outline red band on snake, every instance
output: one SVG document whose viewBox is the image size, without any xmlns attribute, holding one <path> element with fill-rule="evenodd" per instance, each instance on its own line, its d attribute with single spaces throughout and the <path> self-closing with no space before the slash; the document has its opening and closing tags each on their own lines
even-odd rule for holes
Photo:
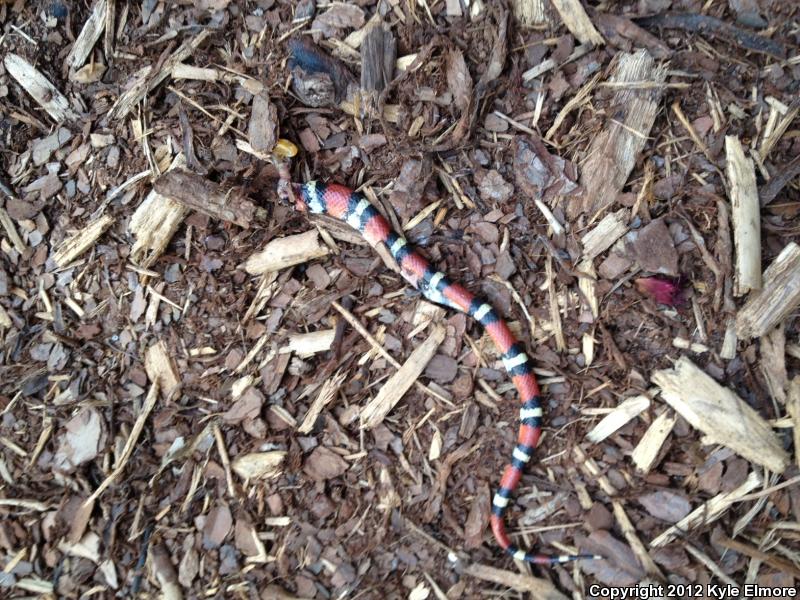
<svg viewBox="0 0 800 600">
<path fill-rule="evenodd" d="M 519 393 L 521 402 L 519 435 L 510 463 L 506 467 L 500 482 L 500 487 L 494 496 L 490 521 L 496 541 L 505 551 L 516 559 L 538 564 L 556 564 L 581 559 L 601 558 L 594 555 L 570 555 L 554 556 L 528 553 L 512 544 L 505 529 L 504 516 L 510 498 L 520 480 L 524 466 L 529 462 L 540 440 L 542 412 L 539 389 L 530 361 L 521 344 L 517 342 L 506 324 L 489 304 L 477 297 L 457 283 L 452 283 L 442 272 L 437 270 L 402 237 L 395 232 L 379 212 L 361 195 L 341 185 L 309 182 L 296 189 L 295 200 L 299 210 L 325 214 L 341 220 L 360 232 L 370 245 L 385 244 L 400 267 L 403 277 L 430 301 L 467 313 L 483 326 L 500 352 L 504 365 Z"/>
</svg>

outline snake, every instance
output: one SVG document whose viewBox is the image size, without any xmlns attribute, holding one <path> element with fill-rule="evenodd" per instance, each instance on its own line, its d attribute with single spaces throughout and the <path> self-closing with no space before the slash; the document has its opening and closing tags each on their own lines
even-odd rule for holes
<svg viewBox="0 0 800 600">
<path fill-rule="evenodd" d="M 344 222 L 357 231 L 373 248 L 383 243 L 398 264 L 402 277 L 429 301 L 467 314 L 480 323 L 492 340 L 501 356 L 504 366 L 519 394 L 520 399 L 519 432 L 510 462 L 505 467 L 498 489 L 493 497 L 490 518 L 491 528 L 498 545 L 515 559 L 539 565 L 551 565 L 583 559 L 598 559 L 602 557 L 593 554 L 553 555 L 527 552 L 512 543 L 506 530 L 504 517 L 511 498 L 520 481 L 524 468 L 530 461 L 541 437 L 543 412 L 540 391 L 531 362 L 522 344 L 517 341 L 505 322 L 491 305 L 439 271 L 401 235 L 394 231 L 389 223 L 365 196 L 340 184 L 310 181 L 304 184 L 289 184 L 297 211 L 327 215 Z"/>
</svg>

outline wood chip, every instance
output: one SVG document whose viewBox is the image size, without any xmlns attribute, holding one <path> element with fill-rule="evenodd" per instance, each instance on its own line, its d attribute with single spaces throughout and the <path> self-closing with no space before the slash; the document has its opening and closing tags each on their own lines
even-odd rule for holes
<svg viewBox="0 0 800 600">
<path fill-rule="evenodd" d="M 796 309 L 800 302 L 800 246 L 790 241 L 763 274 L 763 288 L 752 293 L 736 316 L 736 335 L 741 339 L 763 336 Z"/>
<path fill-rule="evenodd" d="M 730 492 L 720 493 L 698 507 L 678 523 L 669 528 L 653 540 L 650 544 L 651 548 L 663 547 L 679 536 L 687 536 L 695 529 L 713 522 L 720 518 L 737 501 L 762 484 L 762 478 L 755 472 L 751 472 L 744 483 Z"/>
<path fill-rule="evenodd" d="M 0 207 L 0 223 L 17 251 L 22 254 L 25 250 L 26 246 L 19 235 L 14 224 L 5 208 Z"/>
<path fill-rule="evenodd" d="M 596 29 L 579 0 L 551 0 L 552 4 L 558 12 L 567 28 L 581 43 L 591 43 L 595 45 L 603 45 L 605 41 L 600 33 Z"/>
<path fill-rule="evenodd" d="M 284 451 L 272 450 L 274 451 L 251 453 L 237 456 L 231 463 L 232 470 L 240 477 L 245 480 L 264 479 L 274 478 L 282 474 L 281 466 L 287 453 Z"/>
<path fill-rule="evenodd" d="M 173 355 L 169 352 L 165 340 L 160 340 L 147 349 L 144 362 L 145 370 L 149 379 L 154 383 L 158 383 L 166 398 L 173 398 L 178 394 L 181 382 Z"/>
<path fill-rule="evenodd" d="M 680 357 L 674 368 L 658 371 L 652 377 L 653 382 L 661 388 L 661 395 L 672 407 L 694 427 L 704 433 L 703 444 L 719 444 L 727 447 L 751 462 L 765 467 L 776 473 L 782 473 L 788 465 L 789 458 L 780 441 L 765 420 L 731 390 L 720 385 L 685 357 Z"/>
<path fill-rule="evenodd" d="M 435 325 L 431 333 L 412 353 L 400 369 L 385 382 L 376 396 L 362 410 L 360 416 L 363 429 L 371 429 L 381 423 L 385 417 L 400 400 L 415 382 L 436 352 L 445 336 L 445 328 Z"/>
<path fill-rule="evenodd" d="M 522 592 L 530 592 L 538 600 L 567 600 L 567 596 L 561 594 L 555 586 L 548 580 L 508 571 L 477 563 L 472 563 L 463 571 L 467 574 L 478 579 L 494 583 L 505 587 L 509 587 Z"/>
<path fill-rule="evenodd" d="M 146 420 L 155 405 L 158 398 L 158 383 L 153 383 L 150 388 L 139 413 L 136 418 L 121 453 L 117 456 L 117 460 L 114 469 L 89 497 L 84 503 L 88 505 L 96 501 L 103 492 L 115 482 L 124 471 L 125 467 L 133 453 L 144 426 Z"/>
<path fill-rule="evenodd" d="M 290 336 L 288 345 L 280 350 L 281 353 L 286 353 L 293 352 L 302 358 L 309 357 L 315 354 L 330 350 L 335 338 L 335 329 L 333 328 L 307 333 L 297 334 Z"/>
<path fill-rule="evenodd" d="M 96 241 L 114 222 L 114 218 L 109 215 L 104 215 L 88 224 L 71 236 L 62 241 L 58 248 L 54 253 L 52 257 L 55 264 L 59 267 L 63 267 L 69 264 L 93 245 Z"/>
<path fill-rule="evenodd" d="M 793 378 L 789 385 L 787 393 L 786 409 L 793 423 L 793 435 L 795 458 L 795 463 L 800 467 L 800 375 Z"/>
<path fill-rule="evenodd" d="M 752 290 L 762 289 L 761 256 L 761 229 L 760 206 L 753 161 L 745 156 L 741 143 L 736 136 L 726 136 L 725 141 L 731 210 L 731 215 L 733 222 L 733 233 L 736 251 L 734 294 L 741 296 Z"/>
<path fill-rule="evenodd" d="M 118 99 L 108 114 L 108 120 L 122 119 L 145 97 L 147 93 L 158 85 L 169 76 L 174 66 L 182 62 L 194 53 L 211 33 L 211 30 L 207 29 L 200 32 L 192 38 L 186 41 L 170 56 L 158 65 L 159 69 L 155 70 L 153 64 L 145 67 L 137 72 L 131 85 Z"/>
<path fill-rule="evenodd" d="M 107 0 L 96 0 L 91 13 L 74 43 L 65 61 L 65 62 L 70 69 L 76 69 L 82 66 L 91 52 L 95 44 L 99 39 L 105 27 L 107 9 L 108 5 Z"/>
<path fill-rule="evenodd" d="M 628 231 L 627 223 L 631 214 L 628 209 L 623 208 L 607 215 L 590 230 L 581 237 L 581 242 L 583 246 L 583 256 L 588 259 L 593 259 L 603 253 Z"/>
<path fill-rule="evenodd" d="M 148 194 L 131 217 L 128 228 L 135 240 L 131 250 L 131 258 L 145 268 L 150 267 L 162 254 L 189 211 L 187 207 L 158 193 L 153 189 Z M 185 159 L 183 154 L 178 154 L 170 165 L 170 169 L 185 167 Z"/>
<path fill-rule="evenodd" d="M 644 394 L 636 397 L 628 398 L 622 402 L 599 422 L 586 436 L 592 443 L 598 443 L 614 433 L 647 409 L 650 405 L 650 398 Z"/>
<path fill-rule="evenodd" d="M 644 49 L 630 54 L 621 54 L 610 82 L 620 87 L 608 104 L 619 108 L 600 133 L 595 136 L 586 153 L 587 159 L 581 166 L 581 183 L 585 191 L 581 199 L 568 205 L 568 218 L 574 218 L 583 211 L 595 216 L 613 202 L 624 186 L 642 151 L 649 142 L 649 135 L 659 109 L 664 87 L 660 85 L 644 89 L 630 86 L 645 81 L 661 84 L 666 79 L 667 70 L 665 66 L 657 66 L 651 56 Z"/>
<path fill-rule="evenodd" d="M 58 123 L 69 120 L 74 120 L 79 118 L 72 109 L 66 97 L 40 72 L 33 67 L 28 61 L 14 53 L 7 53 L 4 59 L 4 65 L 8 72 L 31 97 Z"/>
<path fill-rule="evenodd" d="M 245 263 L 245 270 L 252 275 L 262 274 L 272 271 L 276 271 L 291 266 L 304 263 L 330 254 L 328 248 L 322 245 L 319 240 L 319 234 L 315 229 L 300 234 L 288 236 L 269 242 L 263 250 L 250 256 Z"/>
<path fill-rule="evenodd" d="M 621 500 L 614 499 L 612 502 L 614 515 L 631 549 L 647 574 L 659 580 L 665 579 L 663 574 L 648 553 L 646 548 L 640 539 L 633 524 L 625 511 Z"/>
<path fill-rule="evenodd" d="M 539 26 L 549 24 L 555 27 L 557 23 L 557 19 L 551 4 L 548 0 L 512 0 L 512 7 L 515 18 L 524 26 Z"/>
<path fill-rule="evenodd" d="M 671 432 L 677 420 L 670 410 L 666 410 L 653 421 L 631 454 L 631 458 L 636 466 L 641 472 L 646 473 L 653 467 L 660 451 L 664 443 Z"/>
<path fill-rule="evenodd" d="M 564 61 L 558 62 L 550 58 L 546 59 L 536 66 L 524 72 L 522 76 L 524 81 L 528 82 L 536 78 L 549 71 L 565 65 L 576 60 L 591 51 L 594 47 L 593 43 L 588 43 L 577 46 L 573 51 Z"/>
<path fill-rule="evenodd" d="M 183 600 L 183 595 L 176 571 L 173 565 L 166 547 L 163 543 L 160 542 L 149 547 L 149 554 L 150 560 L 148 561 L 153 577 L 158 583 L 164 600 Z"/>
<path fill-rule="evenodd" d="M 336 396 L 346 377 L 346 372 L 340 372 L 325 381 L 313 403 L 309 408 L 302 422 L 298 428 L 298 432 L 304 434 L 310 433 L 317 419 L 323 410 Z"/>
</svg>

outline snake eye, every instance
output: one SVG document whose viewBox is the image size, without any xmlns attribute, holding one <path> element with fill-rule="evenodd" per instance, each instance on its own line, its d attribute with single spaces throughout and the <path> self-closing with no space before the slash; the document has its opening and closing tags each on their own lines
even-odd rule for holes
<svg viewBox="0 0 800 600">
<path fill-rule="evenodd" d="M 272 151 L 272 153 L 280 159 L 291 158 L 297 155 L 299 150 L 295 144 L 288 140 L 281 138 L 276 143 Z"/>
</svg>

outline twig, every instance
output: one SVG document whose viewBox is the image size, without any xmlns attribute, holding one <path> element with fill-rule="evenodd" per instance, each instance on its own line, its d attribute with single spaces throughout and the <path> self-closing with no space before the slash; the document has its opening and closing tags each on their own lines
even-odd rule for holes
<svg viewBox="0 0 800 600">
<path fill-rule="evenodd" d="M 713 37 L 719 37 L 736 44 L 745 49 L 782 59 L 786 58 L 786 49 L 782 44 L 731 25 L 717 18 L 704 15 L 681 13 L 668 13 L 632 20 L 639 25 L 646 28 L 662 27 L 669 29 L 678 29 L 705 34 L 709 34 Z"/>
</svg>

